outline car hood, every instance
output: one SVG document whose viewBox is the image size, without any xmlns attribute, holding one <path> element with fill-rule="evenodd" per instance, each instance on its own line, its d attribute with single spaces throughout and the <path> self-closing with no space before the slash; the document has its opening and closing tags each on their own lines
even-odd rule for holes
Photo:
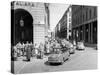
<svg viewBox="0 0 100 75">
<path fill-rule="evenodd" d="M 60 54 L 52 54 L 48 57 L 57 58 L 55 57 L 60 57 L 62 55 Z"/>
</svg>

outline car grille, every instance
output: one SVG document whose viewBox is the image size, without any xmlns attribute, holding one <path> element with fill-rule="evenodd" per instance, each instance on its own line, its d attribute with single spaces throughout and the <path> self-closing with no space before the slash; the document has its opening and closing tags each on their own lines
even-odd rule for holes
<svg viewBox="0 0 100 75">
<path fill-rule="evenodd" d="M 48 61 L 57 61 L 59 59 L 51 57 L 50 57 L 49 56 Z"/>
</svg>

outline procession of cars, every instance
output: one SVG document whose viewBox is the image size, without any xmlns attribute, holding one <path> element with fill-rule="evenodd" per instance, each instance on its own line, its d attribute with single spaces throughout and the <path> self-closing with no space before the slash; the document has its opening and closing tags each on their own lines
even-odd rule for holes
<svg viewBox="0 0 100 75">
<path fill-rule="evenodd" d="M 77 42 L 76 44 L 74 40 L 74 42 L 70 42 L 65 39 L 59 41 L 55 40 L 51 41 L 45 44 L 46 45 L 40 44 L 40 45 L 38 48 L 35 44 L 35 47 L 32 43 L 30 44 L 26 44 L 20 45 L 22 44 L 17 44 L 17 45 L 12 47 L 12 49 L 11 56 L 13 60 L 20 56 L 26 56 L 27 60 L 30 61 L 30 58 L 34 56 L 34 54 L 36 58 L 44 59 L 43 58 L 43 56 L 47 54 L 49 54 L 47 62 L 50 63 L 59 63 L 63 64 L 65 61 L 69 59 L 71 54 L 74 54 L 76 49 L 79 50 L 85 50 L 85 47 L 83 42 Z"/>
<path fill-rule="evenodd" d="M 53 48 L 58 50 L 55 51 L 55 52 L 48 57 L 48 62 L 51 63 L 59 63 L 63 64 L 65 61 L 69 59 L 70 55 L 70 54 L 74 54 L 76 49 L 79 50 L 84 50 L 85 48 L 84 43 L 83 42 L 79 42 L 75 45 L 74 46 L 71 42 L 64 40 L 62 40 L 62 43 L 63 47 L 59 48 Z"/>
</svg>

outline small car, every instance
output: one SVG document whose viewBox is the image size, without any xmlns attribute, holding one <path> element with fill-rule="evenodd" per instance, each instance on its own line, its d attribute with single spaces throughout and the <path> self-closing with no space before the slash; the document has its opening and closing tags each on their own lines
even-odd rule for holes
<svg viewBox="0 0 100 75">
<path fill-rule="evenodd" d="M 75 51 L 74 47 L 72 43 L 68 41 L 65 41 L 65 45 L 69 50 L 70 54 L 74 54 L 75 52 Z"/>
<path fill-rule="evenodd" d="M 81 50 L 85 50 L 85 47 L 83 42 L 78 42 L 77 45 L 76 49 Z"/>
<path fill-rule="evenodd" d="M 66 61 L 64 60 L 68 60 L 70 55 L 69 50 L 58 50 L 60 51 L 56 51 L 49 56 L 48 58 L 48 62 L 51 63 L 60 63 L 62 64 Z"/>
</svg>

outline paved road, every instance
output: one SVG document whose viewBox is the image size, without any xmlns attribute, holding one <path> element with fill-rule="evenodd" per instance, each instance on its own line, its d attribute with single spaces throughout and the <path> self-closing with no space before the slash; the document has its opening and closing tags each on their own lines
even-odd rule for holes
<svg viewBox="0 0 100 75">
<path fill-rule="evenodd" d="M 42 60 L 43 59 L 39 59 L 33 58 L 31 60 L 31 62 L 21 61 L 16 61 L 15 64 L 15 73 L 27 73 L 42 72 L 46 72 L 61 71 L 76 70 L 84 70 L 93 69 L 97 69 L 97 50 L 95 50 L 92 48 L 86 48 L 86 50 L 84 51 L 78 51 L 76 50 L 75 54 L 73 54 L 71 55 L 69 60 L 65 61 L 65 63 L 61 65 L 62 64 L 55 64 L 51 65 L 46 62 L 47 61 L 47 57 Z"/>
</svg>

